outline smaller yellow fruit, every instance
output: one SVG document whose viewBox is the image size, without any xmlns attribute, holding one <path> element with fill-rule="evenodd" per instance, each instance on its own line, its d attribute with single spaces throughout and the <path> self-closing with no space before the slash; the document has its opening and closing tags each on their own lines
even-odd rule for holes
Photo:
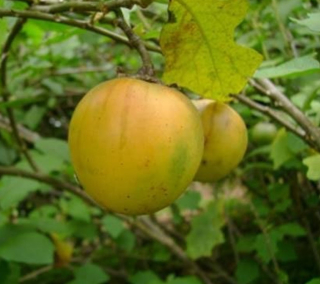
<svg viewBox="0 0 320 284">
<path fill-rule="evenodd" d="M 205 99 L 207 100 L 195 100 L 194 103 L 200 113 L 203 126 L 205 139 L 204 146 L 204 152 L 200 166 L 194 180 L 205 182 L 214 182 L 226 176 L 237 166 L 244 156 L 248 142 L 246 125 L 239 114 L 226 104 Z"/>
<path fill-rule="evenodd" d="M 73 252 L 73 245 L 65 240 L 59 235 L 55 233 L 51 233 L 51 237 L 53 241 L 55 248 L 55 267 L 63 267 L 68 265 L 71 260 Z"/>
</svg>

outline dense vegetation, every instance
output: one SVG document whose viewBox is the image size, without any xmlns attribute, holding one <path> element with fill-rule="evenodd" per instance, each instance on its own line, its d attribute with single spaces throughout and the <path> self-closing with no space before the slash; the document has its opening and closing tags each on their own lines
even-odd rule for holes
<svg viewBox="0 0 320 284">
<path fill-rule="evenodd" d="M 74 109 L 85 93 L 100 82 L 125 74 L 136 74 L 144 60 L 144 75 L 153 77 L 146 53 L 150 56 L 157 78 L 162 78 L 166 61 L 160 50 L 160 34 L 168 19 L 168 1 L 134 1 L 127 0 L 78 2 L 42 0 L 0 1 L 0 45 L 2 49 L 0 73 L 0 283 L 83 284 L 117 283 L 146 284 L 251 284 L 320 284 L 320 84 L 320 23 L 319 2 L 312 0 L 277 0 L 249 1 L 249 8 L 244 19 L 235 31 L 235 42 L 260 52 L 264 58 L 257 72 L 239 94 L 226 94 L 231 106 L 241 115 L 247 126 L 249 135 L 249 145 L 242 163 L 225 178 L 214 183 L 192 183 L 186 192 L 171 206 L 155 214 L 136 218 L 105 212 L 87 197 L 76 180 L 70 158 L 67 142 L 68 126 Z M 183 85 L 182 91 L 192 100 L 200 97 L 196 90 Z M 192 30 L 184 30 L 184 36 L 194 41 Z M 227 98 L 225 94 L 209 95 L 213 99 Z M 243 0 L 229 0 L 224 2 L 239 4 Z M 163 40 L 161 45 L 170 51 L 169 44 Z M 169 22 L 177 20 L 174 15 L 169 13 Z M 216 43 L 224 48 L 224 43 L 219 38 Z"/>
</svg>

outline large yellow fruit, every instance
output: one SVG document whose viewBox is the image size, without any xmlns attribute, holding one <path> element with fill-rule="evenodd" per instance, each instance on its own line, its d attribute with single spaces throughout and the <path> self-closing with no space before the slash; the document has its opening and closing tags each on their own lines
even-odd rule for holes
<svg viewBox="0 0 320 284">
<path fill-rule="evenodd" d="M 78 105 L 71 120 L 69 132 L 69 145 L 71 152 L 71 158 L 77 175 L 86 192 L 98 203 L 110 211 L 131 215 L 147 214 L 157 211 L 167 206 L 180 196 L 192 180 L 200 163 L 203 151 L 203 131 L 201 122 L 198 112 L 191 102 L 182 94 L 175 90 L 164 86 L 130 78 L 119 78 L 102 83 L 88 92 Z"/>
<path fill-rule="evenodd" d="M 247 131 L 246 126 L 239 114 L 226 104 L 215 102 L 211 100 L 199 100 L 194 102 L 201 115 L 205 138 L 204 141 L 204 152 L 202 160 L 194 180 L 205 182 L 214 182 L 226 176 L 237 166 L 244 156 L 247 146 Z"/>
</svg>

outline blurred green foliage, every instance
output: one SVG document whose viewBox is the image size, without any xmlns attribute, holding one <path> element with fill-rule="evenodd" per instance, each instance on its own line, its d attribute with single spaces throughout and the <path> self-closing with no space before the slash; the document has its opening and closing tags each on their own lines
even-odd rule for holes
<svg viewBox="0 0 320 284">
<path fill-rule="evenodd" d="M 277 127 L 277 134 L 269 143 L 260 145 L 250 140 L 247 154 L 241 165 L 226 178 L 215 184 L 192 184 L 186 193 L 170 207 L 153 216 L 126 220 L 90 205 L 78 196 L 64 190 L 61 183 L 55 185 L 35 180 L 1 174 L 0 185 L 0 284 L 27 283 L 56 284 L 60 283 L 79 284 L 121 283 L 138 284 L 205 284 L 202 273 L 214 283 L 229 284 L 320 284 L 320 277 L 320 199 L 320 156 L 302 140 L 256 110 L 235 101 L 231 104 L 243 117 L 250 132 L 257 123 L 267 121 Z M 74 108 L 85 93 L 99 82 L 113 78 L 122 72 L 133 74 L 141 67 L 140 59 L 136 51 L 118 42 L 86 30 L 38 20 L 28 20 L 14 42 L 8 61 L 8 88 L 11 94 L 9 102 L 0 101 L 0 165 L 30 171 L 30 166 L 20 152 L 8 128 L 6 108 L 11 107 L 31 156 L 44 175 L 72 184 L 77 184 L 71 164 L 66 140 L 69 121 Z M 320 31 L 319 2 L 309 0 L 251 0 L 248 14 L 236 31 L 235 41 L 263 53 L 264 61 L 254 77 L 273 78 L 289 98 L 316 126 L 320 126 Z M 147 8 L 122 9 L 126 19 L 141 38 L 156 46 L 163 26 L 167 20 L 167 1 L 155 1 Z M 66 267 L 56 267 L 57 255 L 51 236 L 54 232 L 73 245 L 72 259 Z M 244 90 L 248 96 L 263 105 L 277 109 L 270 99 L 249 86 Z M 0 43 L 2 46 L 16 19 L 4 17 L 0 19 Z M 158 77 L 162 76 L 165 61 L 161 54 L 150 52 Z M 0 0 L 0 7 L 23 9 L 28 5 L 22 2 Z M 121 35 L 119 28 L 107 21 L 99 25 Z M 186 258 L 178 258 L 179 253 L 163 235 L 169 236 L 181 250 Z M 279 110 L 283 118 L 292 123 L 292 118 Z M 136 222 L 144 225 L 144 229 L 135 226 Z M 165 240 L 160 243 L 157 236 Z"/>
</svg>

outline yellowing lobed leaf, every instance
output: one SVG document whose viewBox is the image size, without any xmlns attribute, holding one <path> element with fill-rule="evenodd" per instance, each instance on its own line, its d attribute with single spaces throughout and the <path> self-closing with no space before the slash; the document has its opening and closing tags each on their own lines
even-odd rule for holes
<svg viewBox="0 0 320 284">
<path fill-rule="evenodd" d="M 263 57 L 254 50 L 239 45 L 234 42 L 233 36 L 235 27 L 241 22 L 245 15 L 247 10 L 247 0 L 171 0 L 169 7 L 169 21 L 163 28 L 160 40 L 161 47 L 166 60 L 166 64 L 163 79 L 167 84 L 171 84 L 175 83 L 189 89 L 203 97 L 214 99 L 220 101 L 227 101 L 230 93 L 236 93 L 240 92 L 261 62 Z"/>
</svg>

